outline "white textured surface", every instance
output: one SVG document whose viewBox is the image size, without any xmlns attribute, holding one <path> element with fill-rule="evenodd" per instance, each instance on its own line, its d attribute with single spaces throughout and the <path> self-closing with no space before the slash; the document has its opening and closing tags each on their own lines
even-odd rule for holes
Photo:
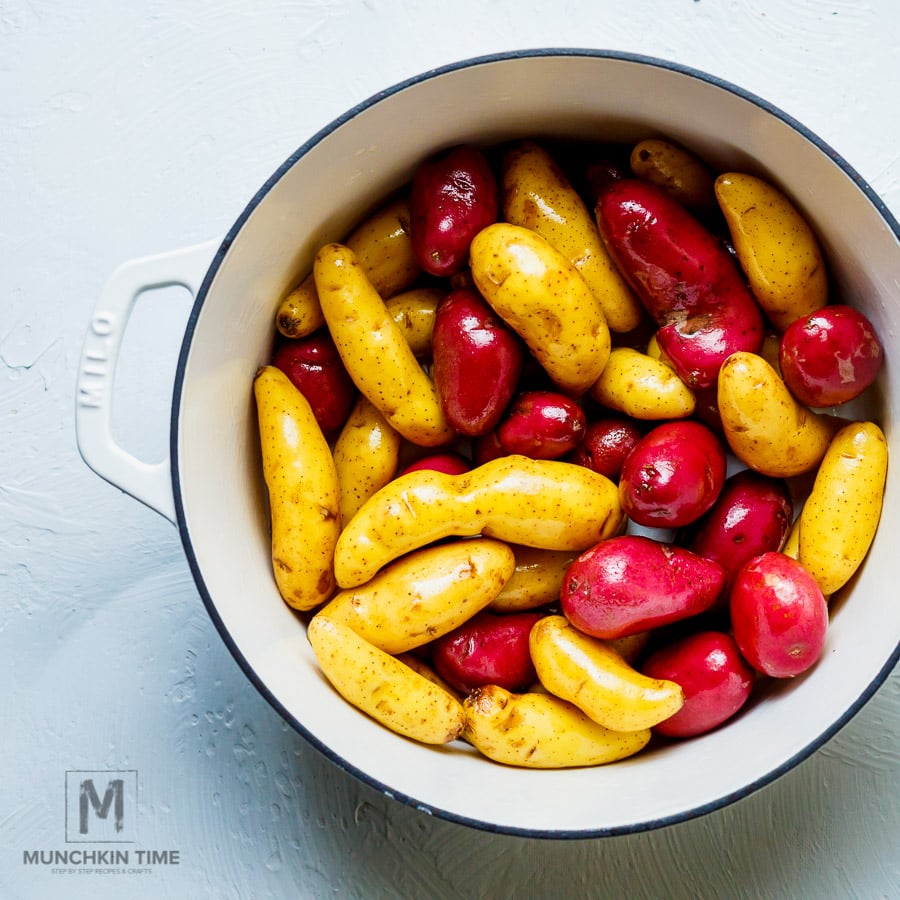
<svg viewBox="0 0 900 900">
<path fill-rule="evenodd" d="M 595 46 L 655 55 L 712 72 L 767 98 L 829 141 L 900 215 L 900 136 L 896 92 L 900 77 L 900 11 L 893 1 L 657 0 L 627 6 L 608 0 L 552 4 L 502 0 L 435 5 L 384 0 L 239 3 L 4 1 L 0 7 L 0 407 L 7 426 L 0 456 L 0 661 L 6 691 L 0 807 L 0 898 L 17 898 L 478 897 L 891 897 L 900 895 L 900 677 L 896 671 L 868 705 L 824 748 L 779 781 L 726 810 L 652 833 L 590 841 L 544 842 L 475 832 L 404 807 L 339 772 L 278 719 L 247 682 L 212 627 L 191 579 L 174 527 L 97 478 L 78 459 L 72 428 L 75 371 L 83 334 L 102 283 L 121 260 L 196 243 L 224 232 L 262 182 L 300 143 L 348 107 L 389 85 L 433 66 L 484 53 L 537 46 Z M 150 874 L 62 874 L 23 862 L 24 850 L 66 848 L 64 775 L 74 769 L 138 769 L 140 848 L 178 850 L 179 864 L 154 866 Z M 187 300 L 172 289 L 142 300 L 126 341 L 115 423 L 124 443 L 150 460 L 164 454 L 171 381 Z"/>
</svg>

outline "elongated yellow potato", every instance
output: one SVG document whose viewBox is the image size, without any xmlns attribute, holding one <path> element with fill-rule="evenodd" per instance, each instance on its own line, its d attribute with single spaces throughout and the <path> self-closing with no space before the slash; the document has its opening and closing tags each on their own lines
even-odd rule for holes
<svg viewBox="0 0 900 900">
<path fill-rule="evenodd" d="M 348 522 L 368 498 L 392 479 L 396 473 L 402 440 L 380 412 L 365 396 L 360 395 L 333 446 L 333 454 L 340 487 L 341 522 Z"/>
<path fill-rule="evenodd" d="M 534 460 L 517 454 L 498 458 L 457 476 L 430 470 L 416 470 L 396 478 L 370 498 L 344 528 L 335 551 L 335 574 L 340 587 L 353 587 L 368 581 L 386 564 L 404 554 L 446 537 L 482 535 L 511 543 L 557 550 L 582 550 L 620 531 L 625 521 L 615 483 L 585 467 L 561 461 Z"/>
<path fill-rule="evenodd" d="M 829 595 L 842 588 L 858 569 L 868 552 L 875 535 L 881 514 L 888 463 L 888 451 L 885 436 L 874 422 L 855 422 L 845 426 L 834 437 L 821 463 L 811 492 L 800 513 L 799 543 L 799 561 L 813 575 L 824 594 Z"/>
<path fill-rule="evenodd" d="M 686 418 L 694 412 L 696 401 L 694 393 L 671 368 L 659 359 L 628 347 L 620 347 L 612 349 L 607 365 L 589 392 L 591 397 L 608 408 L 619 411 L 633 418 L 644 420 L 675 419 Z"/>
<path fill-rule="evenodd" d="M 582 394 L 596 381 L 607 362 L 611 346 L 610 333 L 602 307 L 576 267 L 544 238 L 532 230 L 513 224 L 498 222 L 487 227 L 476 235 L 470 246 L 470 267 L 475 286 L 501 318 L 518 333 L 557 386 L 574 394 Z"/>
<path fill-rule="evenodd" d="M 386 203 L 363 221 L 351 232 L 344 242 L 356 255 L 368 278 L 381 296 L 387 299 L 411 286 L 421 272 L 412 250 L 409 228 L 409 196 L 403 195 Z M 276 327 L 285 337 L 298 338 L 306 336 L 322 326 L 325 320 L 320 305 L 313 275 L 311 271 L 306 278 L 283 298 L 276 313 Z"/>
<path fill-rule="evenodd" d="M 593 720 L 607 728 L 617 731 L 635 731 L 652 727 L 677 712 L 684 704 L 684 692 L 675 682 L 647 677 L 631 667 L 609 643 L 591 637 L 579 631 L 563 616 L 551 615 L 540 619 L 532 629 L 530 636 L 531 655 L 540 681 L 549 692 L 575 705 Z"/>
<path fill-rule="evenodd" d="M 358 636 L 348 625 L 331 619 L 319 612 L 308 622 L 307 635 L 322 672 L 338 692 L 350 703 L 392 731 L 426 744 L 445 744 L 459 737 L 465 726 L 465 713 L 459 701 L 441 686 Z"/>
<path fill-rule="evenodd" d="M 632 150 L 629 163 L 636 178 L 652 183 L 661 188 L 680 203 L 696 211 L 707 211 L 716 205 L 713 174 L 700 159 L 680 145 L 660 138 L 641 140 Z"/>
<path fill-rule="evenodd" d="M 331 243 L 322 248 L 317 255 L 314 266 L 316 285 L 325 320 L 346 369 L 359 390 L 382 414 L 391 426 L 404 437 L 416 444 L 429 447 L 447 444 L 455 434 L 444 415 L 434 385 L 419 363 L 397 324 L 388 311 L 384 302 L 369 280 L 352 250 L 341 244 Z"/>
<path fill-rule="evenodd" d="M 628 733 L 609 730 L 593 721 L 575 706 L 555 696 L 539 692 L 514 694 L 496 685 L 489 685 L 472 691 L 463 703 L 466 715 L 466 724 L 463 737 L 489 759 L 508 765 L 540 769 L 554 769 L 600 765 L 623 759 L 633 755 L 645 747 L 652 735 L 649 729 Z"/>
<path fill-rule="evenodd" d="M 307 400 L 282 371 L 271 365 L 260 369 L 254 380 L 262 458 L 262 468 L 269 498 L 273 571 L 279 591 L 289 605 L 299 610 L 311 610 L 327 600 L 334 591 L 333 554 L 341 527 L 338 479 L 331 452 Z"/>
<path fill-rule="evenodd" d="M 794 398 L 774 368 L 759 355 L 747 352 L 738 352 L 731 355 L 721 367 L 718 380 L 718 406 L 725 438 L 735 455 L 750 468 L 772 477 L 790 477 L 810 471 L 820 463 L 840 423 L 835 417 L 816 414 Z"/>
<path fill-rule="evenodd" d="M 774 326 L 782 332 L 796 319 L 825 306 L 828 300 L 828 281 L 825 263 L 818 241 L 810 225 L 791 200 L 770 182 L 746 173 L 723 173 L 715 181 L 715 194 L 729 229 L 736 254 L 752 292 Z"/>
<path fill-rule="evenodd" d="M 540 607 L 558 601 L 567 569 L 577 555 L 577 551 L 563 550 L 551 550 L 515 545 L 513 549 L 515 560 L 515 569 L 511 577 L 490 605 L 492 610 L 499 612 L 523 611 Z"/>
<path fill-rule="evenodd" d="M 438 303 L 445 293 L 438 288 L 420 287 L 401 292 L 386 300 L 386 308 L 417 357 L 427 357 L 431 352 L 432 338 Z"/>
<path fill-rule="evenodd" d="M 462 540 L 417 550 L 387 566 L 364 585 L 337 592 L 321 611 L 327 618 L 345 623 L 358 634 L 383 651 L 396 655 L 423 645 L 461 625 L 493 600 L 515 570 L 515 556 L 507 544 L 495 540 L 474 538 Z"/>
<path fill-rule="evenodd" d="M 523 141 L 506 153 L 503 160 L 501 181 L 502 193 L 501 207 L 503 219 L 507 222 L 527 228 L 541 235 L 570 262 L 576 267 L 599 302 L 611 332 L 626 332 L 636 328 L 643 318 L 643 308 L 613 262 L 601 238 L 592 213 L 549 152 L 533 141 Z"/>
</svg>

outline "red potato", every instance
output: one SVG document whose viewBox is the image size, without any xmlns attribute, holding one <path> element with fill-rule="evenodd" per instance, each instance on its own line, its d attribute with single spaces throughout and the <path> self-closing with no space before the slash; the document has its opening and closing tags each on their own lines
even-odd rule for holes
<svg viewBox="0 0 900 900">
<path fill-rule="evenodd" d="M 432 642 L 432 663 L 437 673 L 451 686 L 465 694 L 477 687 L 494 684 L 511 691 L 523 690 L 537 678 L 529 648 L 530 629 L 544 614 L 530 611 L 498 615 L 484 610 L 453 631 Z"/>
<path fill-rule="evenodd" d="M 625 460 L 633 448 L 643 436 L 643 431 L 631 420 L 625 417 L 607 416 L 587 424 L 581 444 L 572 451 L 568 458 L 570 462 L 585 466 L 613 480 L 619 479 Z"/>
<path fill-rule="evenodd" d="M 721 363 L 736 350 L 758 351 L 763 338 L 763 316 L 734 259 L 717 239 L 694 216 L 655 185 L 630 178 L 611 182 L 600 196 L 594 209 L 599 229 L 612 258 L 659 327 L 656 342 L 682 380 L 693 389 L 709 388 L 715 383 Z"/>
<path fill-rule="evenodd" d="M 679 420 L 658 425 L 640 439 L 625 460 L 619 479 L 619 496 L 625 514 L 640 526 L 680 528 L 695 521 L 712 507 L 723 487 L 726 475 L 726 458 L 722 442 L 709 428 L 695 421 Z"/>
<path fill-rule="evenodd" d="M 493 429 L 500 420 L 517 388 L 523 365 L 524 351 L 520 338 L 511 331 L 474 289 L 462 288 L 451 291 L 437 307 L 432 338 L 433 378 L 442 408 L 450 424 L 462 434 L 469 436 L 483 435 Z"/>
<path fill-rule="evenodd" d="M 424 469 L 436 471 L 451 475 L 461 474 L 471 470 L 472 464 L 466 457 L 459 453 L 450 451 L 441 453 L 428 455 L 417 460 L 404 468 L 397 477 L 412 471 Z"/>
<path fill-rule="evenodd" d="M 562 612 L 576 628 L 592 636 L 603 639 L 615 639 L 676 622 L 710 609 L 723 589 L 725 574 L 721 565 L 675 545 L 636 535 L 623 535 L 599 543 L 576 558 L 566 572 L 560 598 Z"/>
<path fill-rule="evenodd" d="M 333 341 L 326 331 L 322 330 L 300 339 L 280 339 L 275 346 L 272 357 L 272 364 L 283 371 L 309 402 L 316 420 L 325 435 L 329 437 L 335 435 L 344 424 L 355 402 L 358 392 L 348 373 Z"/>
<path fill-rule="evenodd" d="M 433 275 L 445 277 L 459 272 L 466 266 L 470 242 L 477 232 L 496 221 L 499 213 L 499 196 L 496 176 L 483 152 L 474 146 L 460 145 L 432 157 L 421 164 L 413 175 L 410 202 L 410 235 L 413 254 L 423 269 Z"/>
<path fill-rule="evenodd" d="M 497 438 L 505 453 L 525 455 L 535 459 L 559 459 L 580 444 L 584 436 L 586 425 L 586 417 L 580 406 L 566 396 L 554 391 L 526 391 L 516 397 L 497 428 Z"/>
<path fill-rule="evenodd" d="M 828 624 L 827 602 L 814 578 L 797 560 L 779 552 L 768 552 L 751 559 L 737 574 L 730 592 L 730 609 L 733 634 L 742 655 L 757 671 L 775 678 L 794 677 L 808 670 L 819 658 L 823 650 Z"/>
<path fill-rule="evenodd" d="M 726 570 L 726 578 L 729 583 L 747 561 L 765 552 L 780 550 L 790 530 L 793 519 L 793 505 L 787 483 L 784 479 L 770 477 L 751 470 L 742 470 L 727 479 L 715 504 L 703 517 L 678 536 L 679 544 L 700 555 L 718 562 Z"/>
<path fill-rule="evenodd" d="M 685 697 L 684 705 L 674 715 L 655 726 L 654 730 L 661 735 L 679 738 L 693 737 L 710 731 L 734 716 L 749 699 L 755 679 L 755 673 L 742 657 L 734 640 L 730 635 L 717 631 L 702 631 L 677 640 L 653 652 L 639 667 L 641 672 L 648 677 L 673 681 L 682 687 Z"/>
<path fill-rule="evenodd" d="M 837 406 L 856 398 L 875 381 L 883 362 L 883 348 L 872 324 L 860 311 L 845 305 L 830 305 L 795 320 L 785 331 L 781 340 L 778 359 L 782 377 L 793 395 L 802 403 L 814 408 Z"/>
</svg>

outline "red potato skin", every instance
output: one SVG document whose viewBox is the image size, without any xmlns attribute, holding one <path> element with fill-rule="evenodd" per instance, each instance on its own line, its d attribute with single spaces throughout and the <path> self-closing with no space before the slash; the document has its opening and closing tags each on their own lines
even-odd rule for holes
<svg viewBox="0 0 900 900">
<path fill-rule="evenodd" d="M 511 691 L 520 691 L 536 680 L 536 672 L 530 656 L 529 637 L 531 628 L 544 614 L 536 612 L 497 614 L 485 611 L 479 613 L 458 628 L 432 642 L 432 663 L 437 673 L 451 686 L 465 694 L 477 687 L 493 683 Z"/>
<path fill-rule="evenodd" d="M 357 389 L 346 370 L 331 337 L 324 330 L 300 339 L 279 339 L 272 353 L 272 364 L 283 371 L 309 402 L 316 420 L 327 438 L 337 434 L 349 415 L 358 394 Z"/>
<path fill-rule="evenodd" d="M 473 288 L 459 288 L 450 292 L 438 305 L 432 337 L 433 378 L 442 408 L 450 424 L 461 434 L 472 437 L 483 435 L 496 427 L 517 389 L 524 361 L 524 351 L 520 338 L 511 331 Z"/>
<path fill-rule="evenodd" d="M 470 240 L 483 228 L 497 220 L 499 212 L 499 196 L 497 178 L 485 154 L 477 148 L 469 145 L 459 145 L 428 159 L 419 166 L 413 177 L 410 200 L 410 233 L 412 252 L 424 271 L 436 276 L 445 277 L 458 273 L 467 265 Z"/>
<path fill-rule="evenodd" d="M 777 552 L 768 552 L 751 559 L 737 574 L 730 592 L 730 612 L 734 637 L 742 655 L 760 673 L 776 678 L 790 678 L 801 674 L 813 666 L 823 651 L 828 624 L 827 602 L 812 575 L 797 560 Z"/>
<path fill-rule="evenodd" d="M 569 454 L 568 461 L 587 467 L 615 481 L 619 479 L 625 459 L 645 433 L 629 418 L 609 416 L 587 423 L 582 442 Z"/>
<path fill-rule="evenodd" d="M 619 496 L 625 514 L 637 524 L 652 527 L 680 528 L 695 521 L 712 507 L 723 487 L 726 475 L 726 457 L 722 441 L 706 426 L 692 420 L 679 420 L 658 425 L 641 438 L 626 458 L 619 479 Z"/>
<path fill-rule="evenodd" d="M 564 579 L 560 600 L 562 612 L 576 628 L 592 636 L 603 639 L 614 639 L 670 624 L 704 612 L 712 607 L 723 588 L 725 573 L 720 565 L 675 545 L 636 535 L 624 535 L 603 541 L 583 553 L 570 564 Z"/>
<path fill-rule="evenodd" d="M 711 388 L 726 357 L 739 350 L 758 352 L 764 336 L 764 318 L 732 256 L 712 233 L 686 209 L 653 184 L 630 178 L 611 182 L 599 197 L 595 207 L 596 222 L 611 257 L 659 327 L 657 342 L 679 376 L 693 389 Z"/>
<path fill-rule="evenodd" d="M 870 321 L 857 308 L 836 304 L 823 308 L 794 321 L 784 332 L 779 347 L 779 365 L 783 379 L 794 396 L 802 403 L 814 408 L 837 406 L 854 399 L 873 383 L 883 364 L 883 347 Z"/>
<path fill-rule="evenodd" d="M 718 562 L 726 570 L 726 580 L 729 585 L 738 571 L 752 558 L 766 552 L 780 550 L 789 533 L 793 519 L 793 506 L 787 482 L 749 470 L 744 470 L 736 473 L 727 479 L 715 504 L 703 517 L 678 536 L 678 543 L 695 553 Z"/>
<path fill-rule="evenodd" d="M 462 474 L 471 470 L 472 465 L 466 457 L 459 453 L 450 451 L 426 456 L 415 461 L 402 470 L 397 477 L 418 470 L 429 470 L 441 472 L 450 475 Z"/>
<path fill-rule="evenodd" d="M 581 407 L 567 396 L 551 391 L 526 391 L 516 397 L 497 429 L 497 438 L 506 454 L 520 454 L 536 459 L 560 459 L 582 442 L 586 427 L 586 417 Z"/>
<path fill-rule="evenodd" d="M 714 631 L 702 631 L 675 641 L 653 652 L 640 666 L 641 672 L 651 678 L 671 680 L 680 685 L 685 693 L 685 702 L 682 708 L 672 716 L 655 726 L 655 733 L 675 738 L 693 737 L 710 731 L 733 717 L 744 705 L 751 694 L 756 674 L 742 657 L 733 638 L 724 632 Z"/>
</svg>

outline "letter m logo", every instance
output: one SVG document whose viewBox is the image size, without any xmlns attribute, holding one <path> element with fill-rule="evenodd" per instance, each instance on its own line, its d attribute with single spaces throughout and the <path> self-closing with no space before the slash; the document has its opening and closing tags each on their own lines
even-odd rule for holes
<svg viewBox="0 0 900 900">
<path fill-rule="evenodd" d="M 137 772 L 133 770 L 118 771 L 66 771 L 66 842 L 119 843 L 129 843 L 135 840 L 133 818 L 136 810 L 137 788 Z"/>
</svg>

